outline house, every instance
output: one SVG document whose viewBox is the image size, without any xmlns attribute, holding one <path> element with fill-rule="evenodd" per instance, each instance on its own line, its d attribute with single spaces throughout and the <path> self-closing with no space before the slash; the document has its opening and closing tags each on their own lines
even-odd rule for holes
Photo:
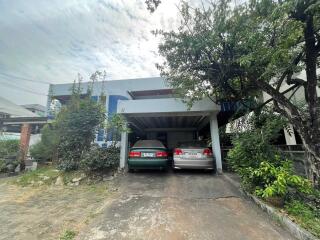
<svg viewBox="0 0 320 240">
<path fill-rule="evenodd" d="M 38 116 L 40 117 L 44 117 L 46 113 L 46 107 L 42 105 L 38 104 L 24 104 L 26 105 L 21 105 L 21 106 L 30 111 L 34 113 Z"/>
<path fill-rule="evenodd" d="M 93 87 L 93 99 L 102 101 L 109 116 L 116 113 L 121 113 L 132 131 L 129 135 L 126 131 L 122 133 L 120 139 L 116 139 L 121 142 L 121 154 L 120 165 L 123 169 L 126 165 L 128 147 L 139 139 L 159 139 L 170 149 L 174 148 L 178 142 L 197 139 L 200 137 L 211 140 L 213 151 L 216 161 L 216 167 L 218 172 L 222 172 L 222 166 L 219 133 L 218 126 L 226 123 L 228 118 L 236 109 L 236 104 L 228 103 L 224 103 L 220 106 L 216 104 L 209 99 L 204 99 L 196 103 L 189 109 L 187 104 L 180 99 L 175 98 L 172 88 L 168 86 L 164 78 L 159 77 L 145 78 L 118 80 L 114 80 L 102 82 L 96 82 Z M 72 83 L 68 84 L 51 84 L 49 90 L 50 94 L 47 105 L 48 111 L 48 117 L 51 118 L 50 113 L 52 110 L 52 102 L 58 101 L 63 105 L 67 103 L 70 98 L 71 93 Z M 111 131 L 105 133 L 102 129 L 97 135 L 97 143 L 114 141 L 116 137 Z M 81 84 L 82 94 L 86 93 L 89 83 L 85 82 Z"/>
<path fill-rule="evenodd" d="M 37 115 L 26 109 L 4 98 L 0 97 L 0 119 L 5 119 L 21 117 L 36 117 Z M 0 122 L 0 131 L 2 131 L 2 135 L 1 133 L 2 138 L 9 139 L 19 139 L 20 137 L 20 131 L 21 125 L 17 124 L 15 125 L 11 125 L 1 126 L 1 120 Z"/>
<path fill-rule="evenodd" d="M 37 143 L 40 139 L 40 129 L 47 121 L 46 117 L 40 117 L 36 114 L 30 111 L 25 108 L 14 103 L 4 98 L 0 97 L 0 134 L 1 140 L 20 139 L 20 145 L 21 155 L 22 159 L 26 159 L 28 151 L 30 145 Z"/>
<path fill-rule="evenodd" d="M 305 93 L 305 89 L 301 86 L 297 88 L 290 91 L 285 94 L 285 97 L 290 99 L 292 103 L 301 108 L 306 104 Z M 283 129 L 284 136 L 286 145 L 301 145 L 302 141 L 299 135 L 292 125 L 290 124 L 287 128 Z M 305 70 L 295 74 L 294 77 L 301 79 L 305 81 L 306 81 L 306 74 Z M 283 92 L 289 89 L 293 85 L 288 85 L 285 80 L 280 87 L 280 92 Z M 271 96 L 264 92 L 263 91 L 261 101 L 264 102 L 268 101 L 271 97 Z M 316 89 L 318 97 L 320 96 L 320 87 L 316 87 L 318 88 Z M 270 102 L 269 105 L 272 105 L 272 102 Z"/>
<path fill-rule="evenodd" d="M 4 98 L 0 97 L 0 117 L 4 118 L 5 117 L 36 117 L 37 115 L 27 109 L 12 102 Z"/>
</svg>

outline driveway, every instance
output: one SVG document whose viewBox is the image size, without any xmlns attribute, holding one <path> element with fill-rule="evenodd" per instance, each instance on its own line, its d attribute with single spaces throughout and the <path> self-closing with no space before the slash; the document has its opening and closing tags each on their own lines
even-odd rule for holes
<svg viewBox="0 0 320 240">
<path fill-rule="evenodd" d="M 268 239 L 272 240 L 295 239 L 272 221 L 259 209 L 252 203 L 242 198 L 239 191 L 225 181 L 223 177 L 201 172 L 191 172 L 178 172 L 177 174 L 156 172 L 141 172 L 128 174 L 118 180 L 119 197 L 106 207 L 102 214 L 98 216 L 78 238 L 87 240 L 102 239 L 148 239 L 153 240 L 157 239 L 172 240 L 188 239 L 203 240 L 209 239 L 230 240 L 251 240 Z"/>
</svg>

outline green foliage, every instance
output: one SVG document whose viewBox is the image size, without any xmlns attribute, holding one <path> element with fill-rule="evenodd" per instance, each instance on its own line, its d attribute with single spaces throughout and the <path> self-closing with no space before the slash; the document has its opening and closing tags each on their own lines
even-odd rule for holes
<svg viewBox="0 0 320 240">
<path fill-rule="evenodd" d="M 39 182 L 40 182 L 45 185 L 50 185 L 55 182 L 56 179 L 60 174 L 61 173 L 52 167 L 41 167 L 36 170 L 26 172 L 17 178 L 14 183 L 18 185 L 23 187 L 31 185 L 40 185 Z"/>
<path fill-rule="evenodd" d="M 305 63 L 293 64 L 293 60 L 303 51 L 303 37 L 304 25 L 302 21 L 292 17 L 294 12 L 303 12 L 305 8 L 319 10 L 319 4 L 314 7 L 316 0 L 311 0 L 304 6 L 296 4 L 295 0 L 280 1 L 262 0 L 253 0 L 234 5 L 231 0 L 219 0 L 212 2 L 205 7 L 194 7 L 192 3 L 182 2 L 180 10 L 183 19 L 178 30 L 166 32 L 160 30 L 155 33 L 162 35 L 163 40 L 159 47 L 159 52 L 166 59 L 163 63 L 158 65 L 161 73 L 176 90 L 179 95 L 191 102 L 209 96 L 219 101 L 230 100 L 234 101 L 252 99 L 258 96 L 261 85 L 257 84 L 258 80 L 269 83 L 273 78 L 273 84 L 277 84 L 285 69 L 290 73 L 299 72 Z M 315 14 L 314 19 L 314 28 L 318 29 L 320 22 L 319 16 Z"/>
<path fill-rule="evenodd" d="M 98 171 L 113 170 L 117 168 L 119 163 L 120 154 L 120 150 L 119 148 L 115 146 L 111 146 L 107 148 L 102 148 L 96 145 L 93 145 L 90 150 L 91 151 L 86 152 L 83 157 L 80 164 L 81 168 L 82 169 L 86 171 Z"/>
<path fill-rule="evenodd" d="M 255 116 L 254 114 L 249 121 L 252 125 L 247 131 L 238 134 L 233 140 L 234 147 L 228 152 L 228 160 L 234 171 L 240 175 L 244 188 L 249 191 L 264 198 L 275 197 L 273 196 L 284 197 L 289 191 L 291 187 L 302 193 L 311 193 L 311 185 L 309 181 L 299 176 L 293 174 L 293 170 L 291 161 L 287 160 L 271 143 L 277 136 L 280 129 L 284 127 L 285 123 L 281 117 L 265 112 Z"/>
<path fill-rule="evenodd" d="M 19 140 L 0 140 L 0 173 L 2 173 L 13 172 L 20 162 L 18 161 L 20 145 Z"/>
<path fill-rule="evenodd" d="M 87 171 L 96 171 L 116 168 L 119 160 L 119 151 L 115 146 L 107 149 L 102 149 L 92 145 L 95 137 L 98 130 L 105 127 L 114 132 L 115 139 L 120 131 L 129 131 L 122 116 L 118 114 L 113 115 L 110 119 L 106 120 L 105 108 L 102 101 L 98 102 L 94 101 L 92 97 L 93 85 L 97 78 L 105 77 L 105 73 L 97 72 L 90 77 L 92 81 L 89 85 L 85 95 L 81 88 L 81 76 L 79 76 L 79 82 L 73 84 L 71 98 L 67 105 L 63 106 L 53 122 L 43 128 L 42 133 L 41 141 L 30 149 L 31 156 L 38 161 L 47 161 L 53 159 L 58 159 L 58 168 L 65 171 L 77 170 L 81 167 Z M 104 99 L 103 92 L 99 98 Z"/>
<path fill-rule="evenodd" d="M 45 185 L 50 185 L 55 182 L 56 179 L 60 174 L 61 173 L 52 167 L 48 166 L 49 167 L 41 167 L 33 171 L 29 171 L 18 177 L 18 178 L 15 182 L 17 185 L 22 186 L 35 185 L 40 183 L 38 182 L 41 182 Z"/>
<path fill-rule="evenodd" d="M 314 169 L 310 178 L 319 178 L 319 156 L 318 145 L 320 133 L 317 120 L 320 112 L 315 110 L 319 104 L 316 86 L 319 81 L 317 70 L 320 49 L 318 45 L 320 21 L 320 5 L 318 0 L 287 0 L 283 1 L 263 0 L 251 0 L 236 4 L 230 0 L 218 0 L 196 7 L 184 0 L 180 6 L 180 11 L 182 18 L 181 25 L 174 31 L 155 31 L 161 36 L 163 41 L 159 46 L 159 53 L 164 57 L 164 61 L 158 65 L 161 74 L 175 90 L 178 95 L 186 100 L 191 105 L 197 100 L 208 97 L 216 103 L 228 101 L 240 103 L 245 107 L 255 109 L 260 103 L 262 92 L 269 94 L 272 98 L 274 109 L 286 117 L 300 134 L 307 151 L 314 157 L 310 165 Z M 299 87 L 304 88 L 304 98 L 307 104 L 307 114 L 292 103 L 292 96 Z M 303 69 L 309 69 L 305 80 L 296 77 Z M 292 91 L 288 94 L 284 92 L 283 86 L 289 86 L 286 91 Z M 247 102 L 251 103 L 249 107 Z"/>
<path fill-rule="evenodd" d="M 62 108 L 61 112 L 59 113 L 55 122 L 59 137 L 59 142 L 58 146 L 59 154 L 59 159 L 58 168 L 67 171 L 78 169 L 83 154 L 89 151 L 91 144 L 94 140 L 97 129 L 102 126 L 105 119 L 105 112 L 102 104 L 96 102 L 91 98 L 92 86 L 88 88 L 87 95 L 82 99 L 81 94 L 80 81 L 79 84 L 73 86 L 71 99 L 67 106 Z"/>
<path fill-rule="evenodd" d="M 0 140 L 0 157 L 6 157 L 13 156 L 17 157 L 18 153 L 19 153 L 19 149 L 20 145 L 19 140 Z"/>
<path fill-rule="evenodd" d="M 7 165 L 5 160 L 0 159 L 0 173 L 8 172 L 7 171 Z"/>
<path fill-rule="evenodd" d="M 249 178 L 252 179 L 252 182 L 259 183 L 259 185 L 255 187 L 255 194 L 264 198 L 274 197 L 275 196 L 284 197 L 288 192 L 290 188 L 294 188 L 303 193 L 311 193 L 312 190 L 310 181 L 302 177 L 293 174 L 292 167 L 292 163 L 289 161 L 282 161 L 278 158 L 279 164 L 266 162 L 261 162 L 259 167 L 253 170 Z"/>
<path fill-rule="evenodd" d="M 112 132 L 113 139 L 112 140 L 113 142 L 118 141 L 120 140 L 120 136 L 121 132 L 126 132 L 130 133 L 131 131 L 131 130 L 127 125 L 125 120 L 122 114 L 113 114 L 110 116 L 108 116 L 106 127 L 108 130 L 108 131 Z"/>
<path fill-rule="evenodd" d="M 248 117 L 247 122 L 245 129 L 237 134 L 233 137 L 232 142 L 234 147 L 229 151 L 228 156 L 228 160 L 233 167 L 235 171 L 246 171 L 246 168 L 250 167 L 255 168 L 259 167 L 261 162 L 266 160 L 271 161 L 277 162 L 274 156 L 279 155 L 275 147 L 270 144 L 272 140 L 278 137 L 279 132 L 287 123 L 279 116 L 275 115 L 268 111 L 258 113 L 254 113 Z M 242 126 L 237 126 L 240 128 Z"/>
<path fill-rule="evenodd" d="M 56 128 L 56 124 L 52 123 L 54 124 L 48 124 L 43 127 L 41 131 L 41 141 L 30 148 L 30 154 L 33 159 L 37 161 L 42 162 L 53 160 L 57 160 L 54 158 L 57 158 L 59 138 L 57 129 Z"/>
<path fill-rule="evenodd" d="M 296 221 L 303 227 L 312 233 L 317 237 L 320 237 L 320 213 L 319 209 L 317 210 L 314 209 L 305 203 L 300 201 L 295 200 L 288 202 L 285 206 L 285 208 L 289 215 L 293 216 Z"/>
<path fill-rule="evenodd" d="M 72 230 L 66 230 L 62 235 L 60 238 L 60 240 L 71 240 L 75 239 L 76 235 L 76 232 Z"/>
</svg>

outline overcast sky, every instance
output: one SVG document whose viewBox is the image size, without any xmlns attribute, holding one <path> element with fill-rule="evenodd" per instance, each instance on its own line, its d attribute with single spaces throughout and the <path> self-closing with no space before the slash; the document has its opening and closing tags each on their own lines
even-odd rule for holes
<svg viewBox="0 0 320 240">
<path fill-rule="evenodd" d="M 97 70 L 107 70 L 108 79 L 116 79 L 160 76 L 154 64 L 160 60 L 157 51 L 158 39 L 151 34 L 151 30 L 160 29 L 168 30 L 177 26 L 178 21 L 176 4 L 179 0 L 164 0 L 157 11 L 150 15 L 143 0 L 0 0 L 0 95 L 18 104 L 37 103 L 45 105 L 48 85 L 41 82 L 60 83 L 72 82 L 78 73 L 82 74 L 85 79 L 89 78 L 90 74 Z"/>
</svg>

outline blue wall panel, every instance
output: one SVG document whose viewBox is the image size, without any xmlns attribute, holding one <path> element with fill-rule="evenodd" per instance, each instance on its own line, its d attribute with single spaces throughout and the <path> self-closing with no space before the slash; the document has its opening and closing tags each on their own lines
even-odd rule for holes
<svg viewBox="0 0 320 240">
<path fill-rule="evenodd" d="M 117 111 L 118 100 L 128 100 L 128 98 L 120 95 L 111 95 L 109 96 L 108 111 L 108 117 L 112 117 Z M 113 131 L 111 128 L 107 133 L 107 141 L 112 141 L 113 139 Z"/>
</svg>

